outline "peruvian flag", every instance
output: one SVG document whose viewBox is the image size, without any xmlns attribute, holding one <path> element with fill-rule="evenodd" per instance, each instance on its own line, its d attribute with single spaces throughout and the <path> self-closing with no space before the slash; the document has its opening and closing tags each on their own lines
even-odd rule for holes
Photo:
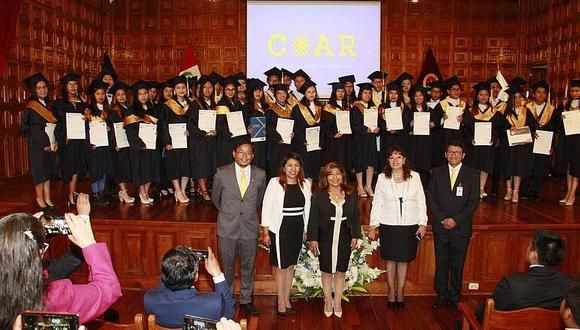
<svg viewBox="0 0 580 330">
<path fill-rule="evenodd" d="M 427 87 L 431 82 L 439 80 L 440 81 L 444 80 L 442 76 L 435 57 L 430 45 L 425 57 L 421 71 L 418 77 L 418 82 L 422 84 L 423 87 Z"/>
<path fill-rule="evenodd" d="M 179 76 L 184 75 L 189 77 L 191 76 L 195 76 L 199 78 L 201 77 L 201 72 L 200 72 L 197 60 L 195 57 L 192 46 L 189 45 L 184 55 L 182 63 L 180 67 L 180 71 Z"/>
</svg>

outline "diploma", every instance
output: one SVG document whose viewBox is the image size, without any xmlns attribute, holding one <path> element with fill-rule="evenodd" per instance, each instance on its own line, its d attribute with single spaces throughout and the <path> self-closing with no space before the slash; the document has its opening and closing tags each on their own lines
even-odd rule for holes
<svg viewBox="0 0 580 330">
<path fill-rule="evenodd" d="M 509 146 L 522 145 L 533 142 L 531 134 L 531 132 L 528 126 L 523 127 L 515 129 L 516 130 L 507 130 L 506 132 L 508 139 Z"/>
<path fill-rule="evenodd" d="M 580 134 L 580 110 L 577 110 L 573 111 L 566 111 L 562 113 L 562 117 L 564 125 L 565 133 L 565 135 L 573 135 Z"/>
<path fill-rule="evenodd" d="M 47 135 L 48 136 L 51 149 L 52 150 L 54 151 L 56 146 L 56 140 L 54 132 L 56 127 L 56 124 L 52 123 L 46 123 L 45 130 L 45 132 Z"/>
<path fill-rule="evenodd" d="M 215 130 L 216 124 L 217 113 L 216 110 L 199 110 L 198 115 L 198 128 L 202 131 L 208 132 L 214 130 Z"/>
<path fill-rule="evenodd" d="M 99 122 L 89 122 L 89 139 L 91 144 L 97 147 L 101 147 L 109 145 L 107 129 L 107 124 L 103 120 Z"/>
<path fill-rule="evenodd" d="M 376 109 L 365 109 L 363 114 L 364 116 L 364 126 L 369 127 L 367 128 L 373 129 L 377 128 L 378 124 L 378 110 Z"/>
<path fill-rule="evenodd" d="M 460 128 L 460 121 L 456 118 L 462 114 L 463 110 L 461 107 L 456 107 L 448 106 L 446 112 L 447 118 L 444 122 L 444 128 L 447 129 L 459 130 Z"/>
<path fill-rule="evenodd" d="M 290 144 L 291 142 L 291 134 L 293 133 L 294 119 L 278 118 L 276 127 L 276 131 L 279 133 L 282 138 L 284 144 Z"/>
<path fill-rule="evenodd" d="M 343 134 L 352 134 L 352 132 L 350 122 L 350 111 L 337 111 L 336 114 L 336 123 L 338 131 L 338 133 Z"/>
<path fill-rule="evenodd" d="M 256 117 L 250 117 L 250 124 L 253 128 L 253 130 L 251 134 L 251 142 L 257 142 L 266 141 L 266 117 L 264 116 L 258 116 Z"/>
<path fill-rule="evenodd" d="M 550 155 L 550 153 L 552 146 L 553 132 L 549 131 L 540 130 L 536 130 L 537 138 L 534 140 L 533 153 L 536 154 Z"/>
<path fill-rule="evenodd" d="M 81 140 L 86 139 L 85 123 L 84 119 L 83 114 L 75 113 L 66 113 L 66 137 L 70 140 L 79 139 Z"/>
<path fill-rule="evenodd" d="M 306 146 L 307 152 L 308 152 L 316 150 L 320 150 L 320 126 L 316 126 L 318 127 L 307 127 L 305 133 L 307 145 Z"/>
<path fill-rule="evenodd" d="M 414 112 L 413 135 L 426 136 L 430 135 L 430 113 L 428 112 Z"/>
<path fill-rule="evenodd" d="M 171 137 L 171 144 L 173 149 L 187 149 L 187 123 L 175 123 L 168 125 L 169 133 Z"/>
<path fill-rule="evenodd" d="M 139 133 L 138 135 L 141 140 L 145 143 L 146 147 L 146 149 L 151 150 L 155 150 L 156 148 L 156 143 L 157 127 L 155 124 L 139 123 Z"/>
<path fill-rule="evenodd" d="M 474 146 L 488 146 L 491 144 L 492 134 L 492 122 L 476 122 L 474 129 Z"/>
<path fill-rule="evenodd" d="M 248 134 L 247 129 L 245 125 L 242 111 L 235 111 L 226 113 L 226 117 L 230 133 L 232 133 L 232 137 L 235 137 Z"/>
<path fill-rule="evenodd" d="M 387 130 L 401 130 L 403 129 L 403 125 L 401 112 L 401 108 L 399 107 L 391 107 L 393 108 L 389 108 L 385 109 L 384 115 L 385 123 L 386 121 Z"/>
<path fill-rule="evenodd" d="M 115 137 L 117 148 L 121 149 L 122 148 L 128 147 L 130 146 L 128 140 L 126 133 L 126 132 L 123 126 L 123 122 L 118 122 L 113 124 Z"/>
</svg>

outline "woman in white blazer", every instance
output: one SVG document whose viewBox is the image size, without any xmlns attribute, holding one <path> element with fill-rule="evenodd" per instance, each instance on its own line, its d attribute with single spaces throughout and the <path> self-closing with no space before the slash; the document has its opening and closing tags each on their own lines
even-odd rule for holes
<svg viewBox="0 0 580 330">
<path fill-rule="evenodd" d="M 378 178 L 371 210 L 369 231 L 368 236 L 372 239 L 377 238 L 376 229 L 379 228 L 381 258 L 387 261 L 388 301 L 388 308 L 404 308 L 404 288 L 408 262 L 412 261 L 416 257 L 418 241 L 424 237 L 427 223 L 426 204 L 425 196 L 419 174 L 411 170 L 406 160 L 406 153 L 399 146 L 395 146 L 390 149 L 387 158 L 388 162 L 383 171 Z"/>
<path fill-rule="evenodd" d="M 294 267 L 297 263 L 301 248 L 306 235 L 311 201 L 311 184 L 305 177 L 303 163 L 298 154 L 291 152 L 285 155 L 278 176 L 271 179 L 266 189 L 262 210 L 261 223 L 263 230 L 264 244 L 270 247 L 270 263 L 273 268 L 273 272 L 276 284 L 278 299 L 278 317 L 284 319 L 287 313 L 295 313 L 290 302 L 290 294 L 294 273 Z"/>
</svg>

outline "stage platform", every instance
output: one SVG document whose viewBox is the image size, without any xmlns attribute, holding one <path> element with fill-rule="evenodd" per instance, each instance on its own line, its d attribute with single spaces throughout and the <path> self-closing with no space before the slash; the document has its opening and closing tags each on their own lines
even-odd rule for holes
<svg viewBox="0 0 580 330">
<path fill-rule="evenodd" d="M 474 216 L 474 228 L 464 273 L 464 292 L 471 294 L 489 294 L 502 275 L 510 272 L 523 271 L 526 267 L 524 255 L 531 236 L 536 229 L 542 228 L 556 231 L 564 237 L 567 243 L 566 258 L 560 269 L 575 276 L 580 275 L 580 215 L 580 206 L 567 207 L 558 205 L 556 201 L 564 195 L 561 186 L 562 180 L 547 179 L 540 195 L 541 201 L 521 201 L 518 205 L 499 198 L 487 198 L 482 201 Z M 179 244 L 184 244 L 197 248 L 212 247 L 217 252 L 217 240 L 215 234 L 217 212 L 210 202 L 178 204 L 171 200 L 157 200 L 150 206 L 124 204 L 114 201 L 107 207 L 93 206 L 91 214 L 96 240 L 108 243 L 116 271 L 123 287 L 144 289 L 157 286 L 159 282 L 159 270 L 162 257 L 167 250 Z M 425 239 L 421 241 L 417 259 L 410 264 L 406 289 L 409 295 L 434 295 L 433 284 L 435 265 L 432 234 L 428 233 Z M 34 212 L 32 183 L 28 182 L 0 188 L 0 215 L 15 212 Z M 275 287 L 266 251 L 258 249 L 255 290 L 257 294 L 274 294 Z M 58 214 L 64 213 L 67 209 L 65 201 L 66 189 L 62 184 L 56 182 L 53 186 L 54 201 L 59 209 Z M 68 248 L 69 242 L 64 236 L 51 239 L 50 256 L 57 256 Z M 378 281 L 369 286 L 371 293 L 382 295 L 387 292 L 386 277 L 384 273 Z M 371 199 L 359 199 L 363 225 L 368 225 Z M 202 290 L 211 287 L 211 279 L 202 269 L 199 286 Z M 369 260 L 370 264 L 384 269 L 385 265 L 377 251 Z M 73 276 L 80 281 L 86 280 L 87 269 L 83 266 Z M 90 191 L 85 181 L 80 186 L 79 191 Z"/>
</svg>

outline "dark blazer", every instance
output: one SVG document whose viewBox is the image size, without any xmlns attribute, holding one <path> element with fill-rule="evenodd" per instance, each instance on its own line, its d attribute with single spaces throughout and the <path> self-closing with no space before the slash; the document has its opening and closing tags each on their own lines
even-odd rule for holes
<svg viewBox="0 0 580 330">
<path fill-rule="evenodd" d="M 463 164 L 457 176 L 453 190 L 450 189 L 450 180 L 448 163 L 445 165 L 434 169 L 429 186 L 429 200 L 432 216 L 432 229 L 435 234 L 449 234 L 470 237 L 472 233 L 472 216 L 479 203 L 479 171 Z M 449 217 L 453 218 L 457 226 L 450 230 L 445 229 L 441 223 L 444 219 Z M 457 187 L 463 187 L 463 192 L 462 196 L 457 196 Z"/>
<path fill-rule="evenodd" d="M 335 221 L 331 221 L 330 218 L 335 216 L 335 207 L 330 201 L 328 192 L 324 191 L 317 191 L 314 194 L 311 204 L 311 208 L 308 225 L 308 239 L 312 241 L 318 241 L 318 237 L 319 229 L 326 230 L 331 230 Z M 356 193 L 352 193 L 345 197 L 345 202 L 343 206 L 343 217 L 345 217 L 352 236 L 351 238 L 360 238 L 361 234 L 361 227 L 360 214 L 358 206 L 358 198 Z"/>
<path fill-rule="evenodd" d="M 261 207 L 266 187 L 266 179 L 265 172 L 261 169 L 255 166 L 251 165 L 251 178 L 243 199 L 241 196 L 237 181 L 234 163 L 218 168 L 217 172 L 214 178 L 212 189 L 212 202 L 218 210 L 217 232 L 217 236 L 232 239 L 255 239 L 259 237 L 258 222 L 258 209 Z"/>
<path fill-rule="evenodd" d="M 144 296 L 144 307 L 148 314 L 155 314 L 157 317 L 157 323 L 162 326 L 174 328 L 183 326 L 183 315 L 187 314 L 215 320 L 219 320 L 222 316 L 232 320 L 235 312 L 235 303 L 231 292 L 225 280 L 215 285 L 215 292 L 211 293 L 199 293 L 195 288 L 173 291 L 165 287 L 164 283 L 160 283 L 159 287 L 147 291 Z"/>
<path fill-rule="evenodd" d="M 511 274 L 503 277 L 496 286 L 492 296 L 495 302 L 495 309 L 506 311 L 516 310 L 531 307 L 539 307 L 554 310 L 558 310 L 568 287 L 571 281 L 571 277 L 552 268 L 553 267 L 534 267 L 530 268 L 525 272 Z M 476 317 L 482 322 L 485 307 L 482 303 L 479 307 L 476 313 Z"/>
</svg>

